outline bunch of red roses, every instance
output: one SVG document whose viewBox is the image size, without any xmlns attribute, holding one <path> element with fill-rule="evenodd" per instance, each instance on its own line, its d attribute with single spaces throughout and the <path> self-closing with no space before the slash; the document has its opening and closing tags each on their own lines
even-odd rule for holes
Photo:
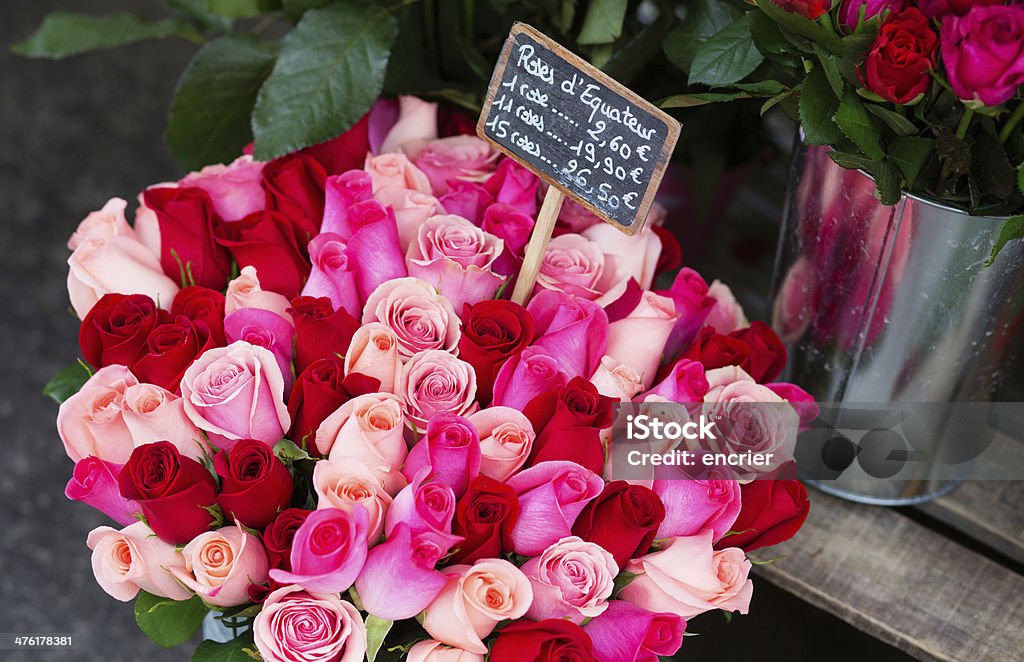
<svg viewBox="0 0 1024 662">
<path fill-rule="evenodd" d="M 196 604 L 245 630 L 228 644 L 274 661 L 354 661 L 399 649 L 411 660 L 655 660 L 680 648 L 686 620 L 711 609 L 747 612 L 752 589 L 746 552 L 791 538 L 807 515 L 806 493 L 798 481 L 764 479 L 742 482 L 720 474 L 615 481 L 608 456 L 617 403 L 683 402 L 682 416 L 753 402 L 775 403 L 794 424 L 814 417 L 814 402 L 794 384 L 776 383 L 786 352 L 769 326 L 749 322 L 727 287 L 683 268 L 668 290 L 652 290 L 656 275 L 678 267 L 678 247 L 658 223 L 629 238 L 575 206 L 567 206 L 526 307 L 503 298 L 518 271 L 537 211 L 539 180 L 416 98 L 380 103 L 356 128 L 328 143 L 263 164 L 246 156 L 143 191 L 132 226 L 125 220 L 126 201 L 114 199 L 84 220 L 70 240 L 69 294 L 81 322 L 79 339 L 89 378 L 61 404 L 57 428 L 75 468 L 66 495 L 102 510 L 124 528 L 98 527 L 88 536 L 97 581 L 114 598 L 163 601 L 153 618 L 177 618 L 176 604 Z M 745 417 L 746 438 L 778 451 L 776 418 Z"/>
</svg>

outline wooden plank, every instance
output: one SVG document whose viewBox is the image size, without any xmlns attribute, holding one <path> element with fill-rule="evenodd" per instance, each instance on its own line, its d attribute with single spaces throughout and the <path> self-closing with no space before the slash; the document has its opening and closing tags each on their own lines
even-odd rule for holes
<svg viewBox="0 0 1024 662">
<path fill-rule="evenodd" d="M 1024 577 L 930 530 L 892 509 L 850 503 L 813 491 L 811 512 L 807 522 L 794 541 L 754 554 L 763 560 L 786 553 L 782 561 L 754 567 L 757 575 L 919 659 L 946 661 L 1004 661 L 1024 656 L 1024 628 L 1020 627 L 1024 606 Z"/>
</svg>

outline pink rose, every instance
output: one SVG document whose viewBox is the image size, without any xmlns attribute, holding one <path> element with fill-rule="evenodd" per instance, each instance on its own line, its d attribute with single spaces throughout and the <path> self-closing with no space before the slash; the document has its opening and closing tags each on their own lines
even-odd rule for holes
<svg viewBox="0 0 1024 662">
<path fill-rule="evenodd" d="M 373 197 L 372 178 L 368 173 L 362 170 L 351 170 L 338 175 L 328 177 L 325 182 L 325 196 L 324 217 L 320 229 L 320 233 L 334 233 L 346 238 L 351 237 L 353 229 L 349 219 L 349 210 L 358 203 L 369 200 Z"/>
<path fill-rule="evenodd" d="M 98 370 L 78 392 L 62 403 L 58 411 L 57 424 L 58 432 L 69 458 L 76 463 L 89 456 L 123 466 L 135 446 L 132 435 L 124 419 L 124 395 L 128 388 L 139 383 L 137 379 L 125 366 L 114 364 Z"/>
<path fill-rule="evenodd" d="M 404 486 L 405 482 L 400 471 L 407 452 L 403 435 L 405 419 L 401 398 L 390 393 L 374 393 L 359 396 L 346 402 L 320 424 L 315 437 L 316 448 L 334 463 L 342 463 L 346 460 L 355 460 L 365 465 L 384 486 L 387 492 L 393 495 Z"/>
<path fill-rule="evenodd" d="M 602 220 L 581 204 L 571 199 L 564 200 L 558 219 L 558 224 L 565 227 L 572 233 L 581 233 L 590 228 L 604 224 Z"/>
<path fill-rule="evenodd" d="M 188 600 L 192 593 L 180 584 L 170 572 L 184 566 L 184 560 L 181 553 L 172 545 L 162 541 L 143 522 L 136 522 L 119 531 L 103 525 L 89 532 L 87 544 L 92 551 L 92 568 L 97 581 L 102 589 L 113 598 L 125 602 L 134 599 L 140 590 L 162 597 L 178 600 Z"/>
<path fill-rule="evenodd" d="M 290 419 L 284 399 L 284 383 L 280 368 L 272 352 L 243 341 L 237 341 L 227 347 L 208 350 L 189 366 L 181 383 L 181 390 L 186 414 L 197 427 L 207 432 L 212 443 L 228 451 L 238 439 L 257 439 L 271 446 L 279 441 L 290 427 Z"/>
<path fill-rule="evenodd" d="M 520 569 L 507 561 L 498 559 L 482 559 L 471 565 L 453 565 L 442 570 L 448 577 L 444 587 L 427 609 L 422 625 L 435 640 L 479 654 L 487 654 L 487 647 L 481 640 L 492 632 L 497 624 L 504 620 L 517 620 L 525 615 L 533 599 L 533 593 L 530 582 Z"/>
<path fill-rule="evenodd" d="M 621 591 L 620 598 L 650 611 L 674 613 L 685 620 L 714 609 L 747 614 L 753 590 L 752 581 L 747 578 L 752 565 L 740 548 L 729 548 L 715 551 L 712 546 L 713 533 L 709 529 L 697 536 L 670 538 L 661 550 L 628 562 L 625 571 L 640 575 Z"/>
<path fill-rule="evenodd" d="M 384 154 L 403 151 L 408 148 L 414 150 L 437 138 L 437 104 L 428 102 L 414 96 L 400 96 L 398 100 L 399 104 L 399 112 L 398 119 L 384 138 L 380 146 L 379 153 Z"/>
<path fill-rule="evenodd" d="M 643 386 L 641 374 L 628 365 L 606 354 L 602 359 L 597 369 L 590 379 L 597 388 L 600 394 L 622 401 L 630 400 L 634 395 L 642 390 Z"/>
<path fill-rule="evenodd" d="M 457 180 L 451 182 L 449 192 L 439 198 L 439 202 L 446 213 L 457 215 L 467 219 L 477 225 L 481 225 L 486 210 L 496 204 L 492 195 L 482 185 L 472 182 Z"/>
<path fill-rule="evenodd" d="M 337 594 L 310 593 L 295 585 L 279 588 L 268 595 L 253 623 L 254 642 L 264 662 L 363 662 L 366 651 L 366 630 L 359 611 L 351 603 L 341 600 Z"/>
<path fill-rule="evenodd" d="M 403 368 L 397 390 L 406 407 L 409 424 L 421 433 L 427 431 L 429 419 L 443 413 L 455 414 L 461 416 L 470 414 L 478 409 L 476 398 L 476 375 L 471 365 L 442 350 L 427 350 L 415 354 Z"/>
<path fill-rule="evenodd" d="M 623 292 L 629 276 L 621 258 L 616 255 L 606 255 L 600 245 L 579 234 L 565 234 L 554 238 L 549 243 L 543 258 L 534 291 L 549 290 L 561 292 L 597 302 L 601 307 L 616 300 Z"/>
<path fill-rule="evenodd" d="M 636 307 L 625 318 L 612 322 L 609 326 L 606 354 L 627 365 L 640 375 L 642 383 L 645 388 L 652 384 L 662 357 L 665 344 L 675 325 L 678 315 L 672 300 L 649 291 L 644 291 Z"/>
<path fill-rule="evenodd" d="M 541 348 L 557 360 L 561 369 L 569 376 L 589 377 L 596 370 L 602 356 L 607 353 L 609 330 L 608 316 L 599 305 L 584 298 L 576 297 L 555 291 L 541 291 L 536 294 L 526 307 L 535 319 L 536 339 L 532 345 Z"/>
<path fill-rule="evenodd" d="M 337 509 L 352 513 L 358 507 L 365 509 L 367 516 L 367 539 L 370 545 L 374 544 L 384 531 L 385 517 L 392 503 L 392 498 L 376 474 L 360 461 L 350 458 L 346 458 L 341 462 L 320 461 L 315 464 L 313 475 L 313 489 L 317 496 L 317 509 Z"/>
<path fill-rule="evenodd" d="M 194 459 L 200 459 L 204 453 L 204 448 L 198 428 L 194 425 L 185 412 L 182 398 L 158 386 L 144 383 L 129 385 L 124 391 L 122 401 L 122 413 L 124 422 L 132 437 L 134 446 L 160 441 L 169 441 L 185 456 Z"/>
<path fill-rule="evenodd" d="M 364 608 L 369 613 L 385 620 L 398 620 L 411 618 L 424 610 L 435 598 L 446 583 L 445 575 L 435 569 L 435 565 L 446 555 L 451 547 L 463 540 L 457 536 L 446 535 L 433 531 L 412 532 L 408 523 L 399 522 L 388 539 L 369 551 L 364 567 L 355 584 Z"/>
<path fill-rule="evenodd" d="M 246 266 L 241 270 L 240 275 L 228 283 L 225 304 L 225 315 L 229 315 L 234 311 L 246 308 L 255 308 L 272 312 L 291 323 L 291 316 L 287 311 L 291 306 L 290 302 L 284 295 L 261 288 L 256 268 L 252 266 Z"/>
<path fill-rule="evenodd" d="M 568 536 L 551 545 L 538 556 L 527 561 L 521 568 L 532 584 L 534 598 L 526 615 L 530 620 L 564 619 L 580 625 L 585 619 L 597 617 L 605 611 L 614 587 L 614 579 L 619 571 L 613 556 L 599 545 L 574 536 Z"/>
<path fill-rule="evenodd" d="M 415 474 L 408 485 L 396 496 L 393 505 L 388 511 L 385 530 L 385 534 L 390 537 L 400 523 L 407 525 L 413 534 L 428 531 L 446 535 L 451 534 L 452 521 L 455 511 L 456 497 L 452 487 L 430 471 L 429 467 L 425 467 Z"/>
<path fill-rule="evenodd" d="M 374 193 L 374 198 L 384 205 L 392 208 L 395 215 L 401 251 L 406 252 L 411 244 L 415 242 L 420 227 L 429 217 L 444 214 L 445 210 L 437 198 L 432 195 L 415 190 L 394 188 L 384 188 Z"/>
<path fill-rule="evenodd" d="M 540 179 L 530 171 L 512 159 L 504 157 L 499 164 L 494 174 L 483 183 L 483 187 L 492 197 L 494 202 L 509 205 L 530 216 L 534 216 L 537 211 L 537 195 L 540 183 Z"/>
<path fill-rule="evenodd" d="M 642 289 L 649 289 L 652 285 L 662 248 L 661 238 L 648 226 L 633 236 L 627 236 L 610 224 L 602 222 L 581 232 L 582 236 L 597 244 L 606 257 L 611 255 L 618 256 L 626 276 L 634 278 Z"/>
<path fill-rule="evenodd" d="M 110 463 L 91 456 L 79 461 L 75 464 L 72 477 L 66 485 L 65 494 L 68 499 L 82 502 L 102 512 L 115 521 L 123 526 L 130 524 L 138 519 L 136 515 L 142 511 L 137 503 L 121 496 L 117 480 L 117 476 L 123 465 Z"/>
<path fill-rule="evenodd" d="M 479 474 L 481 465 L 481 452 L 479 434 L 471 422 L 464 417 L 441 411 L 426 418 L 426 435 L 410 450 L 403 473 L 410 482 L 424 469 L 428 469 L 441 482 L 449 486 L 459 498 L 465 493 L 470 481 Z"/>
<path fill-rule="evenodd" d="M 468 417 L 469 422 L 477 429 L 480 439 L 481 460 L 480 473 L 500 482 L 504 482 L 524 465 L 532 450 L 533 442 L 536 436 L 532 423 L 521 411 L 510 407 L 493 406 L 474 413 Z"/>
<path fill-rule="evenodd" d="M 789 268 L 775 297 L 772 313 L 772 327 L 778 334 L 781 341 L 788 344 L 796 342 L 807 330 L 811 322 L 814 306 L 813 298 L 817 287 L 814 264 L 807 256 L 802 256 Z"/>
<path fill-rule="evenodd" d="M 267 556 L 259 539 L 242 529 L 240 524 L 200 534 L 183 548 L 184 566 L 172 569 L 174 576 L 210 604 L 223 607 L 230 607 L 249 603 L 248 588 L 250 584 L 259 584 L 266 581 L 268 569 Z"/>
<path fill-rule="evenodd" d="M 712 282 L 707 291 L 707 296 L 712 298 L 716 301 L 703 324 L 713 327 L 718 334 L 726 335 L 750 325 L 741 305 L 736 300 L 734 295 L 729 286 L 716 279 Z"/>
<path fill-rule="evenodd" d="M 409 246 L 406 256 L 406 263 L 410 275 L 432 285 L 437 292 L 447 298 L 455 310 L 462 310 L 464 303 L 474 304 L 482 300 L 493 298 L 501 285 L 507 279 L 493 272 L 492 266 L 505 248 L 502 240 L 480 229 L 464 218 L 451 215 L 430 217 L 419 229 L 417 240 Z"/>
<path fill-rule="evenodd" d="M 641 396 L 641 401 L 651 396 L 658 396 L 668 401 L 688 404 L 701 403 L 709 387 L 704 366 L 698 362 L 688 359 L 681 359 L 675 363 L 667 376 L 650 390 Z"/>
<path fill-rule="evenodd" d="M 864 7 L 864 19 L 870 19 L 885 11 L 899 11 L 906 5 L 906 0 L 842 0 L 839 17 L 840 22 L 843 26 L 852 30 L 858 25 L 861 7 Z"/>
<path fill-rule="evenodd" d="M 594 657 L 597 662 L 618 662 L 625 659 L 634 662 L 659 662 L 660 656 L 674 656 L 682 644 L 686 623 L 678 616 L 671 613 L 655 613 L 636 606 L 623 600 L 613 600 L 608 603 L 608 610 L 583 627 L 592 640 Z"/>
<path fill-rule="evenodd" d="M 501 239 L 504 243 L 504 249 L 499 257 L 494 263 L 493 270 L 497 273 L 504 275 L 512 275 L 518 272 L 525 252 L 525 248 L 530 238 L 535 222 L 533 217 L 509 205 L 497 203 L 489 206 L 483 214 L 481 226 L 484 231 L 488 232 Z"/>
<path fill-rule="evenodd" d="M 350 262 L 346 243 L 340 235 L 328 232 L 322 232 L 310 242 L 308 246 L 312 265 L 311 273 L 301 292 L 302 296 L 330 298 L 334 310 L 343 309 L 356 318 L 361 312 L 361 302 L 354 269 Z"/>
<path fill-rule="evenodd" d="M 398 337 L 388 326 L 374 321 L 363 325 L 356 331 L 345 354 L 344 366 L 345 374 L 359 373 L 380 380 L 380 392 L 394 393 L 398 373 L 402 365 L 399 349 Z"/>
<path fill-rule="evenodd" d="M 740 484 L 734 480 L 713 478 L 706 480 L 698 480 L 680 476 L 674 479 L 653 480 L 652 490 L 658 495 L 665 506 L 666 515 L 657 533 L 657 539 L 701 534 L 704 530 L 712 530 L 712 541 L 718 541 L 730 530 L 739 513 L 741 505 Z"/>
<path fill-rule="evenodd" d="M 362 323 L 380 322 L 394 331 L 399 343 L 399 352 L 405 359 L 420 351 L 435 349 L 452 351 L 457 347 L 460 336 L 460 320 L 451 304 L 445 297 L 438 295 L 431 285 L 412 277 L 396 279 L 382 284 L 369 296 L 364 307 Z"/>
<path fill-rule="evenodd" d="M 289 393 L 293 384 L 292 363 L 296 332 L 291 320 L 286 320 L 276 313 L 258 308 L 241 308 L 227 315 L 224 320 L 224 324 L 226 339 L 229 344 L 239 340 L 270 350 L 274 355 L 284 379 L 284 392 Z"/>
<path fill-rule="evenodd" d="M 351 587 L 362 568 L 367 556 L 368 514 L 364 508 L 357 505 L 351 512 L 333 508 L 316 510 L 308 516 L 296 532 L 290 553 L 291 571 L 275 568 L 270 571 L 270 578 L 281 584 L 296 584 L 310 591 L 329 593 L 341 593 Z"/>
<path fill-rule="evenodd" d="M 521 410 L 535 397 L 556 388 L 562 388 L 570 379 L 558 361 L 543 348 L 535 346 L 531 346 L 524 349 L 519 355 L 508 361 L 501 367 L 495 379 L 492 403 Z"/>
<path fill-rule="evenodd" d="M 563 538 L 570 536 L 572 526 L 586 504 L 598 496 L 604 488 L 604 482 L 601 477 L 573 462 L 563 461 L 548 461 L 539 463 L 509 478 L 505 483 L 516 491 L 520 505 L 520 515 L 512 533 L 513 546 L 516 553 L 528 556 L 538 555 L 552 544 Z"/>
<path fill-rule="evenodd" d="M 987 106 L 999 106 L 1014 96 L 1018 88 L 1024 81 L 1024 7 L 1017 5 L 975 6 L 963 16 L 949 15 L 944 18 L 941 25 L 941 51 L 949 82 L 955 94 L 965 101 L 977 100 Z"/>
<path fill-rule="evenodd" d="M 253 160 L 252 155 L 242 155 L 229 165 L 219 164 L 206 166 L 199 171 L 190 173 L 177 183 L 181 187 L 197 187 L 206 191 L 209 195 L 216 213 L 225 221 L 234 221 L 239 220 L 255 212 L 261 211 L 265 208 L 266 195 L 261 185 L 261 179 L 264 163 Z"/>
<path fill-rule="evenodd" d="M 417 643 L 410 649 L 407 655 L 407 662 L 485 662 L 482 654 L 474 653 L 458 648 L 448 646 L 435 640 L 425 640 Z"/>
<path fill-rule="evenodd" d="M 433 194 L 430 182 L 426 175 L 413 164 L 406 155 L 398 153 L 387 153 L 377 156 L 368 155 L 365 162 L 364 169 L 370 176 L 372 180 L 372 188 L 374 192 L 387 188 L 394 188 L 418 191 L 427 194 Z"/>
<path fill-rule="evenodd" d="M 71 305 L 81 320 L 104 294 L 114 292 L 125 294 L 144 294 L 150 296 L 160 307 L 168 309 L 179 289 L 178 285 L 164 274 L 158 258 L 140 242 L 129 236 L 116 234 L 108 238 L 94 235 L 78 244 L 68 260 L 69 268 L 67 283 Z"/>
<path fill-rule="evenodd" d="M 691 345 L 716 302 L 708 294 L 709 286 L 696 271 L 684 266 L 677 274 L 670 289 L 656 291 L 657 294 L 671 298 L 675 304 L 676 311 L 680 315 L 666 345 L 664 352 L 667 360 L 673 360 Z"/>
<path fill-rule="evenodd" d="M 486 142 L 475 136 L 459 135 L 431 141 L 422 147 L 414 158 L 414 163 L 428 178 L 435 195 L 441 196 L 449 191 L 448 181 L 458 179 L 479 182 L 485 180 L 494 170 L 499 154 Z"/>
<path fill-rule="evenodd" d="M 67 245 L 69 250 L 73 251 L 83 243 L 91 239 L 107 241 L 116 236 L 122 236 L 132 239 L 137 239 L 133 230 L 126 220 L 125 213 L 127 202 L 120 198 L 112 198 L 99 210 L 91 212 L 80 223 L 69 239 Z"/>
</svg>

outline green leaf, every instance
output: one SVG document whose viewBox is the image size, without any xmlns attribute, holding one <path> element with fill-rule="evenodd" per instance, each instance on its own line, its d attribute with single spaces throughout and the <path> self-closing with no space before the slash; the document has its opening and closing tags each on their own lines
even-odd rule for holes
<svg viewBox="0 0 1024 662">
<path fill-rule="evenodd" d="M 737 83 L 730 86 L 753 95 L 762 96 L 774 96 L 790 90 L 785 85 L 775 80 L 770 79 L 748 83 Z"/>
<path fill-rule="evenodd" d="M 868 50 L 876 37 L 877 29 L 873 27 L 869 30 L 855 33 L 842 38 L 842 54 L 838 61 L 838 68 L 843 78 L 851 85 L 855 87 L 860 87 L 857 69 L 863 61 Z"/>
<path fill-rule="evenodd" d="M 53 377 L 44 387 L 42 394 L 61 404 L 80 390 L 85 383 L 90 378 L 91 374 L 84 362 L 79 362 L 62 370 Z"/>
<path fill-rule="evenodd" d="M 260 87 L 274 65 L 276 45 L 248 35 L 227 35 L 209 43 L 197 52 L 180 78 L 171 107 L 166 134 L 167 142 L 185 169 L 194 170 L 210 163 L 228 162 L 240 154 L 243 147 L 251 141 L 250 117 Z"/>
<path fill-rule="evenodd" d="M 972 173 L 981 189 L 985 192 L 1000 200 L 1004 200 L 1012 194 L 1017 186 L 1018 174 L 1008 157 L 1003 146 L 993 133 L 983 130 L 978 133 L 976 141 L 972 149 Z"/>
<path fill-rule="evenodd" d="M 792 42 L 783 35 L 778 24 L 762 12 L 752 12 L 751 33 L 758 50 L 770 60 L 784 66 L 794 67 L 799 65 L 799 60 L 796 56 L 799 52 Z"/>
<path fill-rule="evenodd" d="M 814 44 L 814 50 L 818 57 L 818 64 L 824 72 L 829 83 L 837 97 L 842 97 L 844 92 L 844 81 L 840 73 L 837 60 L 823 49 L 820 45 Z"/>
<path fill-rule="evenodd" d="M 757 49 L 751 37 L 751 14 L 745 14 L 709 39 L 705 43 L 697 52 L 693 60 L 689 76 L 689 84 L 704 84 L 714 86 L 726 85 L 738 82 L 753 71 L 765 58 Z"/>
<path fill-rule="evenodd" d="M 667 35 L 675 25 L 676 21 L 673 15 L 662 20 L 656 21 L 639 32 L 624 46 L 615 50 L 612 57 L 603 68 L 608 75 L 622 83 L 628 85 L 636 75 L 642 72 L 659 53 Z"/>
<path fill-rule="evenodd" d="M 27 39 L 12 46 L 12 52 L 26 57 L 59 59 L 69 56 L 95 50 L 112 48 L 141 41 L 176 36 L 195 41 L 202 39 L 193 26 L 186 22 L 173 19 L 165 19 L 157 21 L 146 21 L 132 13 L 122 13 L 103 16 L 86 15 L 69 12 L 54 12 L 47 15 L 36 32 Z"/>
<path fill-rule="evenodd" d="M 232 19 L 211 13 L 206 8 L 206 0 L 166 0 L 167 6 L 190 18 L 204 30 L 211 31 L 226 31 L 230 29 L 233 23 Z"/>
<path fill-rule="evenodd" d="M 276 457 L 286 462 L 292 462 L 302 460 L 308 460 L 313 459 L 306 451 L 299 447 L 292 441 L 288 439 L 283 439 L 274 446 L 273 451 Z"/>
<path fill-rule="evenodd" d="M 135 611 L 136 621 L 140 629 L 159 645 L 167 648 L 175 646 L 188 640 L 196 633 L 209 609 L 197 595 L 186 601 L 176 601 L 160 597 L 141 591 L 135 603 Z"/>
<path fill-rule="evenodd" d="M 244 18 L 257 16 L 281 9 L 281 0 L 206 0 L 207 10 L 218 15 L 233 18 Z"/>
<path fill-rule="evenodd" d="M 839 106 L 839 102 L 820 67 L 816 67 L 808 73 L 800 87 L 799 110 L 800 120 L 806 143 L 814 145 L 827 145 L 843 141 L 843 134 L 832 119 Z"/>
<path fill-rule="evenodd" d="M 709 92 L 705 93 L 696 93 L 685 95 L 674 95 L 666 98 L 658 102 L 658 106 L 662 108 L 683 108 L 700 106 L 712 103 L 725 102 L 743 98 L 750 98 L 750 95 L 743 92 Z"/>
<path fill-rule="evenodd" d="M 252 119 L 256 159 L 267 160 L 333 138 L 354 125 L 371 107 L 382 89 L 391 46 L 397 34 L 397 22 L 389 12 L 377 6 L 340 3 L 306 12 L 296 27 L 283 39 L 281 53 L 273 70 L 258 94 Z"/>
<path fill-rule="evenodd" d="M 1024 215 L 1020 215 L 1008 219 L 1004 222 L 996 242 L 993 247 L 990 257 L 986 262 L 985 266 L 991 266 L 994 262 L 998 255 L 1008 242 L 1024 238 Z"/>
<path fill-rule="evenodd" d="M 829 156 L 834 162 L 845 168 L 862 170 L 868 173 L 874 180 L 876 189 L 876 195 L 884 205 L 895 205 L 899 200 L 902 192 L 900 172 L 897 167 L 890 163 L 878 160 L 873 160 L 861 154 L 853 154 L 844 152 L 830 151 Z"/>
<path fill-rule="evenodd" d="M 614 42 L 621 34 L 628 4 L 627 0 L 592 0 L 589 4 L 577 41 L 580 44 L 585 45 L 606 44 Z"/>
<path fill-rule="evenodd" d="M 865 105 L 868 111 L 880 119 L 899 136 L 911 136 L 917 133 L 917 127 L 906 117 L 897 112 L 877 104 L 872 103 Z"/>
<path fill-rule="evenodd" d="M 369 614 L 365 622 L 367 638 L 367 646 L 366 655 L 369 662 L 374 662 L 378 652 L 386 637 L 393 625 L 393 621 L 382 619 Z"/>
<path fill-rule="evenodd" d="M 887 158 L 894 163 L 902 173 L 908 189 L 913 188 L 918 176 L 927 164 L 933 153 L 935 144 L 933 140 L 929 138 L 909 136 L 902 136 L 894 139 L 890 144 L 888 149 Z"/>
<path fill-rule="evenodd" d="M 1024 162 L 1018 168 L 1018 179 L 1017 183 L 1018 189 L 1021 193 L 1024 193 Z"/>
<path fill-rule="evenodd" d="M 216 642 L 209 640 L 202 641 L 191 657 L 191 662 L 251 662 L 261 659 L 256 651 L 252 633 L 248 631 L 227 642 Z"/>
<path fill-rule="evenodd" d="M 778 104 L 791 98 L 793 94 L 798 91 L 795 89 L 787 89 L 771 97 L 763 104 L 760 110 L 760 114 L 763 116 L 772 108 Z"/>
<path fill-rule="evenodd" d="M 636 579 L 644 573 L 634 573 L 626 571 L 623 571 L 614 578 L 613 585 L 613 590 L 612 594 L 616 595 L 630 584 Z"/>
<path fill-rule="evenodd" d="M 860 98 L 853 91 L 849 91 L 840 103 L 839 107 L 835 114 L 835 121 L 845 136 L 855 143 L 865 154 L 869 159 L 880 160 L 884 158 L 885 154 L 881 144 L 878 130 Z"/>
<path fill-rule="evenodd" d="M 809 40 L 824 47 L 830 52 L 837 55 L 842 53 L 842 43 L 839 37 L 834 31 L 827 29 L 817 22 L 812 21 L 797 13 L 788 11 L 784 9 L 771 0 L 755 0 L 755 4 L 784 30 Z"/>
<path fill-rule="evenodd" d="M 726 27 L 742 15 L 740 10 L 730 4 L 716 0 L 696 0 L 689 8 L 684 22 L 670 32 L 665 39 L 663 49 L 669 61 L 683 71 L 688 73 L 694 56 L 699 48 L 711 37 Z"/>
</svg>

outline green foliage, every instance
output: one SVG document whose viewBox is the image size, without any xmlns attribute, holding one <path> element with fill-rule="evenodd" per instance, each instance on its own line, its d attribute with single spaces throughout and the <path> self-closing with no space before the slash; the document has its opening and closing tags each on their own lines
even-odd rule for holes
<svg viewBox="0 0 1024 662">
<path fill-rule="evenodd" d="M 261 659 L 255 646 L 252 633 L 248 631 L 229 641 L 223 643 L 206 640 L 200 643 L 191 658 L 191 662 L 251 662 Z"/>
<path fill-rule="evenodd" d="M 168 648 L 181 644 L 191 638 L 198 630 L 209 609 L 197 595 L 188 600 L 178 601 L 160 597 L 141 591 L 135 603 L 135 611 L 136 621 L 140 629 L 159 645 Z"/>
<path fill-rule="evenodd" d="M 26 57 L 58 59 L 91 51 L 111 48 L 147 40 L 160 39 L 175 36 L 195 41 L 202 37 L 190 23 L 173 19 L 147 21 L 131 13 L 123 13 L 104 16 L 96 16 L 64 12 L 55 12 L 48 15 L 34 34 L 11 47 L 13 52 Z"/>
<path fill-rule="evenodd" d="M 664 50 L 668 59 L 684 72 L 688 73 L 694 56 L 707 40 L 728 26 L 741 16 L 741 11 L 732 4 L 715 0 L 695 0 L 690 6 L 685 20 L 666 37 L 664 44 Z"/>
<path fill-rule="evenodd" d="M 58 373 L 44 386 L 43 395 L 52 399 L 59 404 L 65 401 L 79 391 L 92 374 L 87 364 L 81 361 L 64 369 Z"/>
<path fill-rule="evenodd" d="M 745 14 L 706 41 L 695 55 L 691 64 L 689 79 L 690 84 L 704 84 L 712 86 L 721 86 L 739 82 L 753 71 L 765 59 L 754 43 L 751 34 L 751 14 Z"/>
<path fill-rule="evenodd" d="M 394 623 L 393 621 L 382 619 L 369 614 L 365 622 L 367 634 L 367 649 L 366 654 L 368 662 L 375 662 L 375 659 Z"/>
<path fill-rule="evenodd" d="M 239 18 L 252 17 L 281 9 L 281 0 L 205 0 L 207 10 L 218 15 L 233 18 Z"/>
<path fill-rule="evenodd" d="M 628 4 L 627 0 L 593 0 L 587 9 L 582 27 L 577 41 L 581 44 L 590 45 L 612 43 L 621 36 L 622 30 Z"/>
</svg>

